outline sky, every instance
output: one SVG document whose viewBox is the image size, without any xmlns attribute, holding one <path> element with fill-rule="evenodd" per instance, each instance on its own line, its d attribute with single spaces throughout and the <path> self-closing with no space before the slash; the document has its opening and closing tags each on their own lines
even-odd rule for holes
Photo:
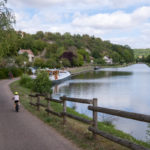
<svg viewBox="0 0 150 150">
<path fill-rule="evenodd" d="M 124 45 L 128 45 L 132 48 L 150 48 L 150 0 L 8 0 L 7 7 L 11 8 L 16 17 L 15 29 L 24 31 L 28 33 L 36 33 L 37 31 L 50 32 L 59 32 L 62 34 L 66 32 L 70 32 L 72 34 L 87 34 L 92 36 L 99 37 L 103 40 L 108 40 L 113 43 Z"/>
</svg>

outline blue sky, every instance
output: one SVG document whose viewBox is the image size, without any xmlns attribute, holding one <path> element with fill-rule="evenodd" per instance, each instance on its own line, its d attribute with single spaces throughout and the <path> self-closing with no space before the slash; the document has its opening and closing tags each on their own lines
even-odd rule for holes
<svg viewBox="0 0 150 150">
<path fill-rule="evenodd" d="M 104 40 L 109 40 L 113 43 L 132 46 L 130 47 L 135 48 L 150 48 L 150 0 L 97 0 L 8 0 L 8 7 L 14 11 L 16 18 L 16 22 L 15 29 L 24 31 L 30 33 L 35 33 L 40 30 L 47 32 L 58 32 L 62 33 L 69 32 L 72 34 L 85 34 L 94 35 L 95 37 L 99 37 Z"/>
</svg>

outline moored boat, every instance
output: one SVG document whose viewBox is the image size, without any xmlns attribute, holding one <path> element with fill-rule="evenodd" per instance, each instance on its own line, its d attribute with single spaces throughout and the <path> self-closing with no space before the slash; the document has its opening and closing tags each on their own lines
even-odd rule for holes
<svg viewBox="0 0 150 150">
<path fill-rule="evenodd" d="M 94 69 L 95 70 L 99 70 L 101 68 L 99 66 L 95 66 Z"/>
<path fill-rule="evenodd" d="M 48 72 L 49 76 L 49 78 L 52 82 L 54 84 L 61 82 L 71 77 L 71 73 L 69 71 L 57 69 L 50 69 L 46 68 L 48 69 L 40 69 L 45 71 Z M 34 75 L 30 76 L 34 79 L 36 78 L 36 75 Z"/>
</svg>

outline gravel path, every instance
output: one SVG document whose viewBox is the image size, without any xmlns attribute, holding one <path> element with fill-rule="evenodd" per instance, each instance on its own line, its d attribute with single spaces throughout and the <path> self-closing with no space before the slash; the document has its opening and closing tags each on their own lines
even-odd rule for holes
<svg viewBox="0 0 150 150">
<path fill-rule="evenodd" d="M 41 121 L 23 108 L 20 109 L 22 110 L 18 113 L 14 111 L 12 98 L 12 94 L 9 88 L 9 84 L 13 81 L 11 80 L 1 80 L 0 83 L 0 150 L 80 150 L 75 145 L 66 139 L 62 136 L 54 129 L 48 126 Z"/>
</svg>

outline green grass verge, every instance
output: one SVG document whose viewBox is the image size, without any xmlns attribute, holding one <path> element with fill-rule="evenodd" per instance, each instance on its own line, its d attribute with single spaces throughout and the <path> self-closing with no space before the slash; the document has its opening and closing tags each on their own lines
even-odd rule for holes
<svg viewBox="0 0 150 150">
<path fill-rule="evenodd" d="M 126 148 L 108 140 L 100 136 L 99 135 L 95 141 L 92 137 L 92 133 L 88 131 L 88 125 L 85 124 L 75 120 L 67 118 L 67 125 L 64 127 L 62 124 L 62 119 L 52 115 L 48 116 L 43 107 L 40 108 L 40 111 L 37 111 L 35 107 L 30 105 L 29 102 L 30 97 L 28 96 L 31 92 L 30 89 L 25 88 L 21 86 L 20 87 L 19 81 L 16 81 L 10 85 L 12 91 L 18 91 L 20 95 L 20 99 L 21 103 L 26 109 L 49 125 L 53 127 L 62 134 L 62 135 L 71 140 L 75 143 L 80 147 L 87 150 L 124 150 L 128 149 Z M 114 135 L 133 142 L 150 148 L 150 144 L 147 143 L 136 139 L 132 137 L 132 136 L 114 128 L 114 126 L 112 125 L 106 125 L 105 123 L 99 122 L 98 127 L 103 131 L 110 133 Z M 67 112 L 88 119 L 92 119 L 87 116 L 83 114 L 81 114 L 70 108 L 67 108 Z M 56 111 L 57 112 L 61 112 L 62 110 L 62 106 L 61 104 L 53 103 L 52 101 L 51 105 L 52 109 Z M 41 102 L 46 104 L 45 100 L 40 100 L 43 101 Z M 36 99 L 32 100 L 35 101 L 35 100 Z"/>
</svg>

